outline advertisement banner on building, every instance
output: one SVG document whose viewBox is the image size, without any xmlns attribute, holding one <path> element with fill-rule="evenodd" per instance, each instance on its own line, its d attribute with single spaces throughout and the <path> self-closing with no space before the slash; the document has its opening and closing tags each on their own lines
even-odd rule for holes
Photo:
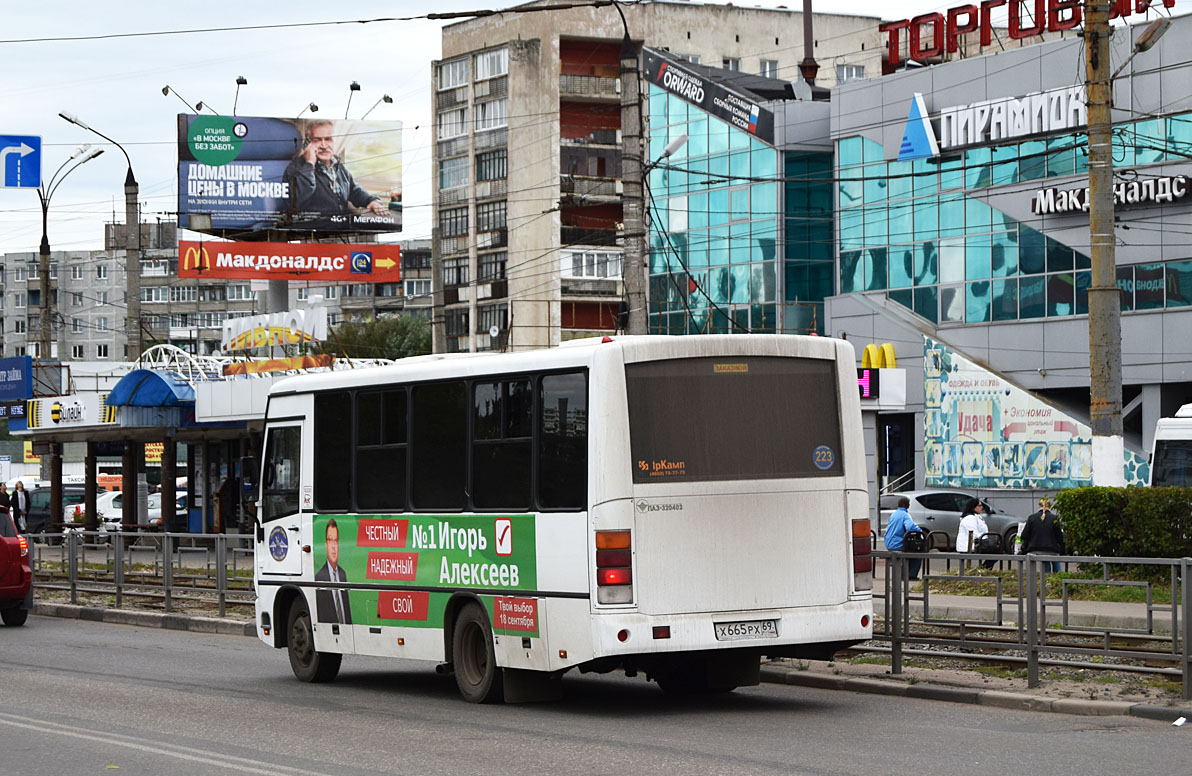
<svg viewBox="0 0 1192 776">
<path fill-rule="evenodd" d="M 396 245 L 327 243 L 283 243 L 267 242 L 179 241 L 179 276 L 189 278 L 211 278 L 257 280 L 341 281 L 360 283 L 395 282 L 400 281 L 400 247 Z"/>
<path fill-rule="evenodd" d="M 179 114 L 177 124 L 178 139 L 179 227 L 203 232 L 285 230 L 330 234 L 400 231 L 402 222 L 401 122 L 278 118 Z"/>
<path fill-rule="evenodd" d="M 117 407 L 107 405 L 108 393 L 85 392 L 66 396 L 60 396 L 41 398 L 30 400 L 27 404 L 26 428 L 30 430 L 67 429 L 114 425 L 118 423 Z"/>
<path fill-rule="evenodd" d="M 226 352 L 257 349 L 269 347 L 319 342 L 327 338 L 328 318 L 326 307 L 313 307 L 308 309 L 301 309 L 255 316 L 227 319 L 222 328 L 221 349 Z"/>
<path fill-rule="evenodd" d="M 32 381 L 33 369 L 31 356 L 17 356 L 19 357 L 0 358 L 0 401 L 5 402 L 23 401 L 32 397 Z"/>
<path fill-rule="evenodd" d="M 223 369 L 223 375 L 234 375 L 265 374 L 292 371 L 299 371 L 320 368 L 329 368 L 334 365 L 335 357 L 329 354 L 312 355 L 305 356 L 237 362 L 226 364 Z"/>
<path fill-rule="evenodd" d="M 925 336 L 924 383 L 924 453 L 926 486 L 934 487 L 1059 489 L 1092 485 L 1092 429 L 1020 387 L 975 364 L 939 342 Z M 1149 466 L 1144 457 L 1126 449 L 1123 465 L 1126 485 L 1145 485 L 1149 478 Z"/>
<path fill-rule="evenodd" d="M 764 108 L 752 98 L 714 82 L 700 75 L 683 61 L 672 58 L 660 51 L 644 47 L 645 74 L 648 81 L 673 94 L 687 102 L 770 144 L 774 143 L 774 120 L 772 112 Z"/>
</svg>

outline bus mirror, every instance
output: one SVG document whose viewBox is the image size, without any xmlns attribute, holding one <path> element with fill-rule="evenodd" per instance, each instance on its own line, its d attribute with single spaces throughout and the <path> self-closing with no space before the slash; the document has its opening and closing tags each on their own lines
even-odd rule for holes
<svg viewBox="0 0 1192 776">
<path fill-rule="evenodd" d="M 240 458 L 240 466 L 241 480 L 243 487 L 242 499 L 246 502 L 257 502 L 259 497 L 258 479 L 259 469 L 256 459 L 250 456 Z"/>
</svg>

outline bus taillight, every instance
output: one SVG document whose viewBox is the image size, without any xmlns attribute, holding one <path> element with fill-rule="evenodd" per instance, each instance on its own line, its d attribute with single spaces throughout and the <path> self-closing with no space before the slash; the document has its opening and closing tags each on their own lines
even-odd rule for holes
<svg viewBox="0 0 1192 776">
<path fill-rule="evenodd" d="M 595 536 L 596 550 L 596 562 L 597 602 L 603 604 L 624 604 L 633 602 L 631 532 L 627 530 L 618 531 L 597 531 Z"/>
<path fill-rule="evenodd" d="M 856 591 L 872 590 L 873 584 L 873 564 L 870 520 L 866 518 L 853 520 L 851 524 L 852 532 L 854 587 Z"/>
</svg>

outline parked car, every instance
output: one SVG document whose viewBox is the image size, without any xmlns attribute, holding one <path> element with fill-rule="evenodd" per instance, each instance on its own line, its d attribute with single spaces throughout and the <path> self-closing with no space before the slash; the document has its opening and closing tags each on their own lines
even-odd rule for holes
<svg viewBox="0 0 1192 776">
<path fill-rule="evenodd" d="M 24 624 L 33 605 L 32 586 L 32 574 L 29 559 L 29 546 L 26 538 L 18 534 L 14 522 L 6 509 L 0 506 L 0 617 L 7 626 L 19 626 Z"/>
<path fill-rule="evenodd" d="M 121 530 L 123 511 L 123 492 L 116 491 L 99 494 L 97 498 L 97 510 L 100 515 L 101 530 L 115 532 Z M 160 525 L 162 513 L 162 493 L 148 493 L 147 502 L 147 510 L 145 515 L 139 516 L 138 523 L 142 525 Z M 176 511 L 180 513 L 186 513 L 186 493 L 177 493 Z"/>
<path fill-rule="evenodd" d="M 26 532 L 30 534 L 56 533 L 61 531 L 61 526 L 52 517 L 50 509 L 51 487 L 37 487 L 29 491 L 29 511 L 26 517 Z M 63 485 L 63 503 L 64 511 L 73 511 L 73 505 L 83 503 L 85 491 L 84 486 Z"/>
<path fill-rule="evenodd" d="M 929 539 L 929 549 L 954 550 L 960 521 L 965 505 L 974 495 L 959 490 L 936 490 L 907 491 L 880 495 L 879 502 L 880 537 L 892 512 L 896 509 L 899 497 L 906 496 L 911 501 L 908 510 L 914 522 L 928 532 L 938 532 L 947 536 L 946 547 L 941 539 Z M 983 499 L 984 518 L 990 533 L 995 533 L 1003 537 L 1003 550 L 1012 553 L 1019 525 L 1024 519 L 1004 512 L 993 507 Z"/>
</svg>

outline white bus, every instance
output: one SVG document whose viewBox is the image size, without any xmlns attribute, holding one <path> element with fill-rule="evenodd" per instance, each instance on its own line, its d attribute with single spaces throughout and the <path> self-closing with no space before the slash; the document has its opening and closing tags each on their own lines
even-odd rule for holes
<svg viewBox="0 0 1192 776">
<path fill-rule="evenodd" d="M 473 702 L 545 699 L 561 693 L 559 678 L 568 670 L 643 672 L 668 691 L 721 691 L 758 683 L 760 656 L 822 658 L 871 636 L 872 580 L 865 459 L 853 347 L 835 339 L 771 335 L 607 338 L 518 353 L 419 357 L 385 367 L 293 377 L 273 386 L 268 405 L 257 523 L 256 616 L 261 640 L 287 650 L 293 671 L 303 681 L 331 681 L 347 654 L 432 660 L 454 674 L 463 698 Z"/>
<path fill-rule="evenodd" d="M 1150 484 L 1154 486 L 1192 486 L 1192 404 L 1185 404 L 1177 411 L 1174 417 L 1158 419 L 1154 437 L 1150 468 L 1151 473 Z"/>
</svg>

